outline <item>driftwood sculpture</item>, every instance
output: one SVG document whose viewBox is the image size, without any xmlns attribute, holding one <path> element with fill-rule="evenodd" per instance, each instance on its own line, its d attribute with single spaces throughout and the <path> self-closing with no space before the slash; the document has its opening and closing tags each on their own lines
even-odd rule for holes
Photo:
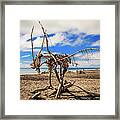
<svg viewBox="0 0 120 120">
<path fill-rule="evenodd" d="M 91 51 L 96 50 L 96 51 L 100 49 L 92 48 L 90 48 L 82 50 L 80 50 L 74 53 L 74 54 L 69 55 L 63 54 L 65 55 L 61 54 L 54 54 L 49 50 L 48 39 L 48 35 L 45 30 L 41 23 L 40 22 L 39 20 L 39 24 L 42 30 L 43 34 L 43 39 L 42 43 L 41 48 L 38 52 L 36 56 L 37 57 L 34 57 L 33 44 L 32 36 L 33 34 L 34 26 L 32 27 L 31 36 L 32 55 L 32 61 L 33 61 L 31 65 L 31 68 L 35 69 L 39 74 L 40 72 L 40 68 L 43 64 L 47 64 L 48 68 L 49 75 L 48 76 L 48 81 L 49 85 L 47 86 L 46 87 L 44 90 L 47 89 L 53 89 L 57 90 L 54 92 L 56 93 L 55 97 L 56 99 L 60 97 L 61 93 L 65 91 L 70 92 L 68 89 L 70 87 L 75 83 L 73 82 L 74 83 L 70 83 L 66 85 L 64 84 L 65 80 L 64 82 L 64 76 L 68 69 L 69 65 L 71 62 L 71 57 L 81 52 L 82 52 L 82 53 Z M 52 71 L 54 71 L 56 76 L 59 83 L 59 84 L 58 88 L 54 88 L 51 83 L 51 77 Z M 43 48 L 43 46 L 46 42 L 46 48 L 47 54 L 43 54 L 42 52 Z M 33 93 L 37 93 L 31 98 L 37 97 L 35 96 L 39 95 L 39 91 L 38 93 L 34 92 L 37 91 L 36 89 Z M 45 58 L 46 60 L 46 61 L 42 63 L 42 58 Z M 59 73 L 57 70 L 58 66 L 59 68 Z"/>
</svg>

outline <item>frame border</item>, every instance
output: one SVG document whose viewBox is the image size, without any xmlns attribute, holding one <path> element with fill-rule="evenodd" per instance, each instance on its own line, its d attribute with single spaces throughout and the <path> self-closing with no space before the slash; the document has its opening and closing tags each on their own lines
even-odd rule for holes
<svg viewBox="0 0 120 120">
<path fill-rule="evenodd" d="M 119 102 L 120 98 L 119 100 L 119 56 L 120 58 L 119 53 L 120 50 L 119 45 L 119 36 L 120 32 L 119 31 L 120 23 L 119 19 L 120 9 L 120 1 L 118 0 L 103 0 L 99 1 L 92 0 L 94 1 L 80 0 L 74 1 L 69 0 L 63 1 L 52 1 L 47 0 L 43 1 L 2 1 L 1 4 L 0 8 L 2 12 L 1 13 L 1 21 L 0 19 L 1 25 L 1 39 L 0 43 L 1 43 L 0 62 L 0 87 L 1 85 L 0 94 L 0 119 L 114 119 L 119 120 L 120 116 L 120 113 L 119 108 L 120 110 Z M 5 115 L 5 5 L 115 5 L 115 115 Z"/>
</svg>

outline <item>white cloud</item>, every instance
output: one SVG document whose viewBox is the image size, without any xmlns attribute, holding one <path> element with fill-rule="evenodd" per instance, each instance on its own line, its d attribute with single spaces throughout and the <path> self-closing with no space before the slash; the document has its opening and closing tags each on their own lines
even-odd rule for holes
<svg viewBox="0 0 120 120">
<path fill-rule="evenodd" d="M 21 56 L 21 58 L 25 58 L 31 56 L 29 55 L 23 55 L 25 56 Z"/>
<path fill-rule="evenodd" d="M 66 39 L 64 35 L 60 32 L 67 31 L 70 29 L 74 29 L 70 32 L 73 34 L 79 34 L 80 32 L 84 32 L 88 34 L 92 33 L 93 34 L 99 34 L 100 32 L 100 25 L 99 20 L 42 20 L 41 22 L 46 29 L 47 29 L 47 33 L 55 33 L 55 35 L 54 36 L 49 38 L 49 46 L 54 46 L 58 43 L 62 43 L 62 45 L 69 45 L 74 46 L 81 43 L 82 42 L 80 38 L 80 37 L 74 42 L 71 44 L 68 40 L 64 40 Z M 31 41 L 27 42 L 26 40 L 30 39 L 30 35 L 33 24 L 35 27 L 33 34 L 33 38 L 35 36 L 43 35 L 41 28 L 39 25 L 38 21 L 32 20 L 21 20 L 20 25 L 20 33 L 25 35 L 20 37 L 20 49 L 23 51 L 28 51 L 31 47 Z M 33 42 L 35 48 L 36 47 L 40 47 L 42 43 L 42 39 L 44 39 L 39 37 Z M 93 45 L 94 47 L 94 44 Z"/>
<path fill-rule="evenodd" d="M 29 38 L 30 40 L 30 35 L 28 34 L 25 35 L 21 37 L 20 45 L 20 49 L 23 51 L 30 51 L 28 49 L 32 48 L 31 45 L 31 41 L 27 41 Z M 58 43 L 62 42 L 64 39 L 64 38 L 60 33 L 56 33 L 53 37 L 47 39 L 49 39 L 49 46 L 54 46 Z M 36 47 L 41 47 L 43 40 L 43 38 L 37 37 L 37 39 L 33 41 L 33 46 Z M 46 47 L 46 44 L 43 45 Z M 45 43 L 47 42 L 45 41 L 44 41 Z"/>
<path fill-rule="evenodd" d="M 45 28 L 46 30 L 47 28 L 48 33 L 56 32 L 60 32 L 71 28 L 76 28 L 80 30 L 81 32 L 85 32 L 90 33 L 99 34 L 100 32 L 100 21 L 98 20 L 41 20 L 41 22 Z M 21 33 L 30 33 L 31 31 L 32 26 L 34 25 L 35 27 L 34 34 L 42 34 L 42 31 L 39 25 L 37 20 L 21 20 Z"/>
<path fill-rule="evenodd" d="M 49 38 L 50 39 L 50 42 L 49 42 L 50 43 L 50 46 L 53 46 L 56 45 L 57 43 L 61 43 L 64 40 L 64 36 L 63 35 L 61 35 L 61 33 L 56 33 L 53 37 Z M 51 43 L 50 42 L 51 42 Z"/>
<path fill-rule="evenodd" d="M 95 42 L 90 46 L 100 46 L 100 40 L 99 40 Z"/>
</svg>

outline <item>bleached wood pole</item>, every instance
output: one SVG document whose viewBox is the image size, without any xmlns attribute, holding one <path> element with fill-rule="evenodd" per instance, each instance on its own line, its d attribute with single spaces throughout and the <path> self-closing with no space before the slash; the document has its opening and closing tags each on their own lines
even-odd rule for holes
<svg viewBox="0 0 120 120">
<path fill-rule="evenodd" d="M 63 85 L 63 77 L 62 70 L 62 66 L 60 64 L 60 81 L 57 92 L 55 97 L 56 99 L 59 98 L 61 93 L 62 93 Z"/>
<path fill-rule="evenodd" d="M 48 83 L 50 87 L 52 87 L 51 80 L 52 68 L 48 68 L 49 73 L 48 76 Z"/>
<path fill-rule="evenodd" d="M 43 33 L 44 37 L 46 40 L 46 48 L 48 52 L 49 54 L 50 52 L 48 46 L 48 44 L 47 33 L 46 33 L 44 28 L 42 24 L 41 24 L 39 20 L 39 25 L 41 26 Z"/>
<path fill-rule="evenodd" d="M 34 62 L 34 56 L 33 45 L 32 36 L 34 28 L 34 26 L 32 27 L 31 36 L 31 40 L 32 52 L 32 56 Z"/>
</svg>

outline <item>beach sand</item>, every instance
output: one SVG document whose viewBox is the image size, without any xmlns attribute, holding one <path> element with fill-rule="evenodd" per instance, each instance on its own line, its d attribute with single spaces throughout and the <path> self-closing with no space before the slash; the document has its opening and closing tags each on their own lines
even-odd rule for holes
<svg viewBox="0 0 120 120">
<path fill-rule="evenodd" d="M 67 83 L 71 82 L 72 83 L 75 81 L 74 85 L 69 88 L 70 93 L 66 92 L 67 93 L 62 93 L 59 99 L 57 100 L 100 100 L 100 71 L 98 70 L 83 70 L 85 71 L 80 71 L 74 72 L 68 71 L 65 75 L 64 79 L 66 82 Z M 45 88 L 48 84 L 48 73 L 44 72 L 45 73 L 37 74 L 30 74 L 20 75 L 20 99 L 23 100 L 31 100 L 35 93 L 33 93 L 34 90 L 38 90 L 39 93 L 39 89 Z M 54 93 L 55 89 L 48 89 L 40 92 L 40 94 L 33 100 L 55 100 L 55 95 L 51 94 Z M 58 86 L 58 82 L 54 73 L 52 75 L 52 84 L 54 88 L 57 88 Z"/>
</svg>

